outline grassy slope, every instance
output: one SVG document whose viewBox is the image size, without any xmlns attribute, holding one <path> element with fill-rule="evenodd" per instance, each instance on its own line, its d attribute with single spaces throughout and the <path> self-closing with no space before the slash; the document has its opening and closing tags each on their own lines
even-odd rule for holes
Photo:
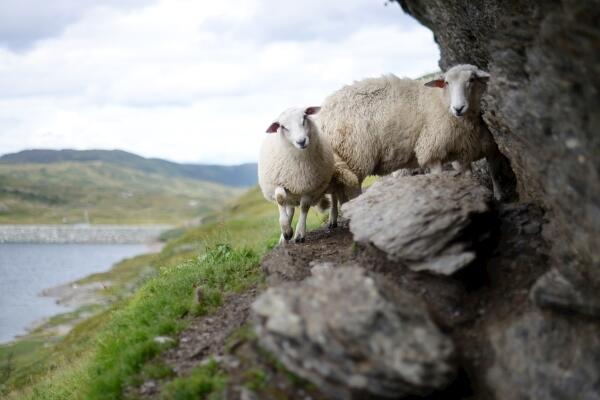
<svg viewBox="0 0 600 400">
<path fill-rule="evenodd" d="M 182 164 L 154 158 L 145 158 L 138 155 L 120 150 L 53 150 L 35 149 L 33 150 L 26 150 L 16 153 L 0 156 L 0 164 L 48 164 L 60 162 L 103 162 L 107 164 L 125 167 L 143 172 L 197 180 L 215 182 L 229 186 L 248 187 L 256 184 L 257 170 L 257 165 L 252 163 L 232 166 L 197 164 Z"/>
<path fill-rule="evenodd" d="M 109 310 L 80 324 L 61 341 L 47 349 L 42 360 L 38 360 L 29 378 L 9 379 L 6 389 L 16 389 L 7 398 L 56 399 L 114 399 L 122 396 L 124 388 L 129 384 L 135 384 L 141 375 L 155 374 L 162 369 L 147 362 L 169 345 L 155 343 L 154 338 L 160 335 L 175 335 L 185 327 L 187 315 L 209 313 L 217 307 L 227 293 L 235 292 L 260 282 L 262 278 L 258 263 L 260 256 L 278 241 L 277 208 L 264 200 L 256 188 L 241 197 L 225 211 L 217 214 L 205 225 L 186 231 L 180 236 L 170 240 L 161 253 L 142 263 L 152 265 L 161 272 L 143 284 L 132 297 L 118 302 Z M 221 387 L 223 377 L 210 366 L 198 369 L 189 380 L 175 382 L 165 389 L 180 393 L 209 393 Z M 202 287 L 205 301 L 199 305 L 194 303 L 193 294 L 196 287 Z M 0 373 L 10 351 L 0 348 Z M 320 216 L 311 210 L 310 223 L 313 227 L 320 223 Z M 211 388 L 208 392 L 202 392 L 207 385 Z"/>
<path fill-rule="evenodd" d="M 135 169 L 98 162 L 68 163 L 0 165 L 0 223 L 83 223 L 86 209 L 91 223 L 179 223 L 208 213 L 218 208 L 222 202 L 238 194 L 240 190 L 213 183 L 152 173 L 146 173 Z"/>
</svg>

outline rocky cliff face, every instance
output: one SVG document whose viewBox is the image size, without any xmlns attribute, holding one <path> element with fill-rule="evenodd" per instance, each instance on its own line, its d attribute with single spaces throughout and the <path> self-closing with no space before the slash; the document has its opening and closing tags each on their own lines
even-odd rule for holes
<svg viewBox="0 0 600 400">
<path fill-rule="evenodd" d="M 521 200 L 538 202 L 549 212 L 550 225 L 547 230 L 552 246 L 555 266 L 580 293 L 567 295 L 588 297 L 588 303 L 598 304 L 592 294 L 600 285 L 600 27 L 600 0 L 560 0 L 540 1 L 518 0 L 478 0 L 459 2 L 440 0 L 398 0 L 403 9 L 433 31 L 441 50 L 440 66 L 444 69 L 458 63 L 472 63 L 489 70 L 492 76 L 484 102 L 484 117 L 502 151 L 509 159 L 518 180 L 518 189 Z M 556 301 L 565 303 L 563 295 L 551 295 Z"/>
</svg>

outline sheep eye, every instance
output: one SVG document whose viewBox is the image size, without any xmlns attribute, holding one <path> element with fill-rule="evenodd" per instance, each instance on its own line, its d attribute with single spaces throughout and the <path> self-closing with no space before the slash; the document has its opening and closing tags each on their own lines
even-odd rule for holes
<svg viewBox="0 0 600 400">
<path fill-rule="evenodd" d="M 281 125 L 280 126 L 282 130 L 287 130 L 287 128 L 285 126 Z"/>
<path fill-rule="evenodd" d="M 477 79 L 475 77 L 470 77 L 469 82 L 473 82 Z"/>
<path fill-rule="evenodd" d="M 449 85 L 448 81 L 444 81 L 444 85 L 447 85 L 445 86 Z"/>
</svg>

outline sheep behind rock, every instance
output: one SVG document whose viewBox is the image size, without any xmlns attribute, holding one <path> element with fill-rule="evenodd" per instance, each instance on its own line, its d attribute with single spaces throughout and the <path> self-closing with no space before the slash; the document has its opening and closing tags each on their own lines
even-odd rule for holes
<svg viewBox="0 0 600 400">
<path fill-rule="evenodd" d="M 296 206 L 300 206 L 301 214 L 296 227 L 295 242 L 303 242 L 306 234 L 306 218 L 310 206 L 317 205 L 325 206 L 323 198 L 330 185 L 334 170 L 334 161 L 333 152 L 328 142 L 320 137 L 320 133 L 311 116 L 319 111 L 319 107 L 309 107 L 305 108 L 291 108 L 283 112 L 276 121 L 271 124 L 267 130 L 268 135 L 263 142 L 260 153 L 258 168 L 259 184 L 265 198 L 278 204 L 281 230 L 280 243 L 286 242 L 292 238 L 293 232 L 291 225 Z"/>
<path fill-rule="evenodd" d="M 433 172 L 441 172 L 442 164 L 451 161 L 457 170 L 469 170 L 471 162 L 485 156 L 495 159 L 502 156 L 480 116 L 480 99 L 490 74 L 470 65 L 458 65 L 447 71 L 444 78 L 425 83 L 415 80 L 398 78 L 391 74 L 376 78 L 365 79 L 336 91 L 324 101 L 319 117 L 320 128 L 331 144 L 337 156 L 346 163 L 350 172 L 356 175 L 359 184 L 369 175 L 385 175 L 401 168 L 427 167 Z M 496 197 L 500 196 L 493 173 L 492 175 Z M 360 186 L 353 191 L 360 190 Z"/>
</svg>

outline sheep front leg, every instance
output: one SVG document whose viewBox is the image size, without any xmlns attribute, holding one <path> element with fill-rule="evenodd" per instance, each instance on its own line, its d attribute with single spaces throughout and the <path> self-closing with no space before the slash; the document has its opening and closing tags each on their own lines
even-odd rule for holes
<svg viewBox="0 0 600 400">
<path fill-rule="evenodd" d="M 281 231 L 282 232 L 280 237 L 279 244 L 284 244 L 288 242 L 292 238 L 293 232 L 291 225 L 291 217 L 290 219 L 285 206 L 278 204 L 279 212 L 279 220 Z"/>
<path fill-rule="evenodd" d="M 293 206 L 287 206 L 286 209 L 288 217 L 288 225 L 291 226 L 295 212 L 295 207 Z"/>
<path fill-rule="evenodd" d="M 332 229 L 337 227 L 338 213 L 338 198 L 337 193 L 334 189 L 331 194 L 331 205 L 329 215 L 328 228 Z"/>
<path fill-rule="evenodd" d="M 307 196 L 302 196 L 300 203 L 300 209 L 301 213 L 297 223 L 296 229 L 296 233 L 294 239 L 295 243 L 301 243 L 305 241 L 306 231 L 306 222 L 307 216 L 310 206 L 310 200 Z"/>
</svg>

